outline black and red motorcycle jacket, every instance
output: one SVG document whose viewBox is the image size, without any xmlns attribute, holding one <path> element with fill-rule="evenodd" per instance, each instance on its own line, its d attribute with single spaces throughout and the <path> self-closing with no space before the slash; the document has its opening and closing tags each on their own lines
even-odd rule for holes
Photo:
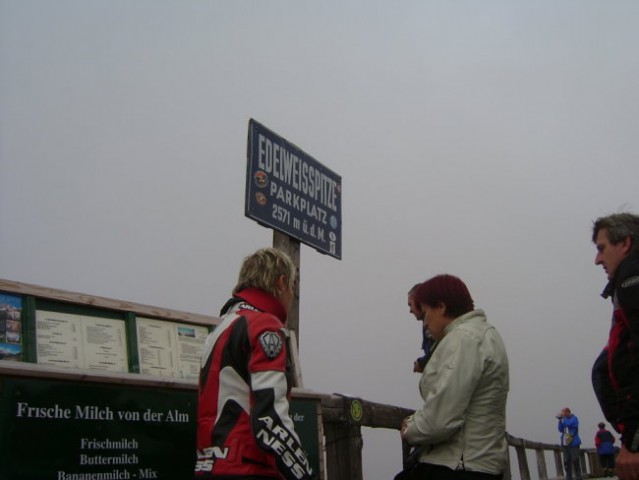
<svg viewBox="0 0 639 480">
<path fill-rule="evenodd" d="M 595 362 L 592 372 L 593 386 L 605 417 L 621 435 L 621 442 L 629 450 L 633 452 L 639 451 L 639 255 L 635 254 L 623 260 L 618 267 L 613 280 L 611 280 L 602 294 L 605 299 L 612 296 L 613 308 L 612 324 L 607 345 Z"/>
<path fill-rule="evenodd" d="M 262 290 L 251 288 L 237 293 L 223 308 L 222 321 L 208 337 L 204 349 L 200 376 L 198 409 L 196 479 L 229 478 L 250 476 L 289 480 L 309 480 L 315 478 L 289 414 L 290 393 L 292 388 L 292 365 L 289 354 L 287 331 L 284 327 L 286 312 L 279 300 Z"/>
</svg>

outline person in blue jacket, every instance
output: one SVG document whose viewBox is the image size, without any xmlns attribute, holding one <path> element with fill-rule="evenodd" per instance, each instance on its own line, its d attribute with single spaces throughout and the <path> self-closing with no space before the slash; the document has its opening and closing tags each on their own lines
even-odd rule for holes
<svg viewBox="0 0 639 480">
<path fill-rule="evenodd" d="M 561 413 L 556 415 L 558 422 L 558 429 L 561 434 L 560 439 L 564 458 L 565 480 L 573 480 L 573 472 L 575 480 L 583 480 L 580 462 L 580 448 L 581 442 L 578 431 L 579 427 L 579 421 L 576 415 L 573 414 L 569 408 L 565 407 L 561 410 Z"/>
<path fill-rule="evenodd" d="M 614 476 L 615 458 L 616 449 L 614 445 L 615 441 L 615 438 L 612 433 L 605 428 L 605 423 L 601 422 L 598 425 L 599 429 L 595 436 L 595 444 L 602 469 L 605 477 Z"/>
</svg>

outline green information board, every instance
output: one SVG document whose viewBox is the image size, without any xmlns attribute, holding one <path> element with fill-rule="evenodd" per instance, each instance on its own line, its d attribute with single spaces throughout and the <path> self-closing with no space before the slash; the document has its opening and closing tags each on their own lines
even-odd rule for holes
<svg viewBox="0 0 639 480">
<path fill-rule="evenodd" d="M 155 479 L 178 480 L 192 478 L 195 458 L 195 439 L 197 408 L 197 392 L 193 390 L 178 390 L 126 385 L 101 384 L 39 378 L 0 377 L 0 462 L 3 480 L 84 480 Z M 317 399 L 294 399 L 290 413 L 315 472 L 319 470 L 319 448 Z"/>
<path fill-rule="evenodd" d="M 3 378 L 0 417 L 0 459 L 4 477 L 8 480 L 145 479 L 187 479 L 192 477 L 195 450 L 196 394 L 191 391 L 172 391 L 162 395 L 153 389 L 37 379 Z"/>
<path fill-rule="evenodd" d="M 289 414 L 294 422 L 296 431 L 298 434 L 303 447 L 306 451 L 310 466 L 312 467 L 314 472 L 319 472 L 320 460 L 319 411 L 318 413 L 319 404 L 319 400 L 313 399 L 301 399 L 297 398 L 292 400 L 290 407 Z"/>
</svg>

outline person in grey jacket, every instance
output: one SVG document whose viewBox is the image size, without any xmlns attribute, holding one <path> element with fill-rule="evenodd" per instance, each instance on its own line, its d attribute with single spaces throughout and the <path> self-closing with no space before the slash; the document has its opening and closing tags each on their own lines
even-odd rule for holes
<svg viewBox="0 0 639 480">
<path fill-rule="evenodd" d="M 504 344 L 497 330 L 489 324 L 483 311 L 474 309 L 474 302 L 464 282 L 453 275 L 438 275 L 423 283 L 414 296 L 425 314 L 424 321 L 436 343 L 420 380 L 420 390 L 424 403 L 422 408 L 404 420 L 401 429 L 401 437 L 412 445 L 421 445 L 422 453 L 418 463 L 408 478 L 413 479 L 446 480 L 500 480 L 507 466 L 507 443 L 505 433 L 505 413 L 509 382 L 508 360 Z"/>
</svg>

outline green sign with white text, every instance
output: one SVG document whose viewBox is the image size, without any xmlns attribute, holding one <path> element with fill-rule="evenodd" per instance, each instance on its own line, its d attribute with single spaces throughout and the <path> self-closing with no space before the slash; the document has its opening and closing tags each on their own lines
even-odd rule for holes
<svg viewBox="0 0 639 480">
<path fill-rule="evenodd" d="M 197 391 L 124 385 L 85 383 L 77 381 L 14 377 L 0 377 L 0 462 L 3 480 L 95 480 L 150 479 L 185 480 L 193 478 L 197 413 Z M 317 401 L 294 399 L 290 413 L 315 472 L 319 467 L 319 455 Z"/>
<path fill-rule="evenodd" d="M 102 385 L 75 382 L 14 378 L 2 378 L 0 404 L 0 462 L 6 480 L 46 480 L 167 479 L 187 479 L 192 477 L 195 450 L 196 394 L 192 391 L 176 391 L 164 392 L 142 387 Z"/>
</svg>

